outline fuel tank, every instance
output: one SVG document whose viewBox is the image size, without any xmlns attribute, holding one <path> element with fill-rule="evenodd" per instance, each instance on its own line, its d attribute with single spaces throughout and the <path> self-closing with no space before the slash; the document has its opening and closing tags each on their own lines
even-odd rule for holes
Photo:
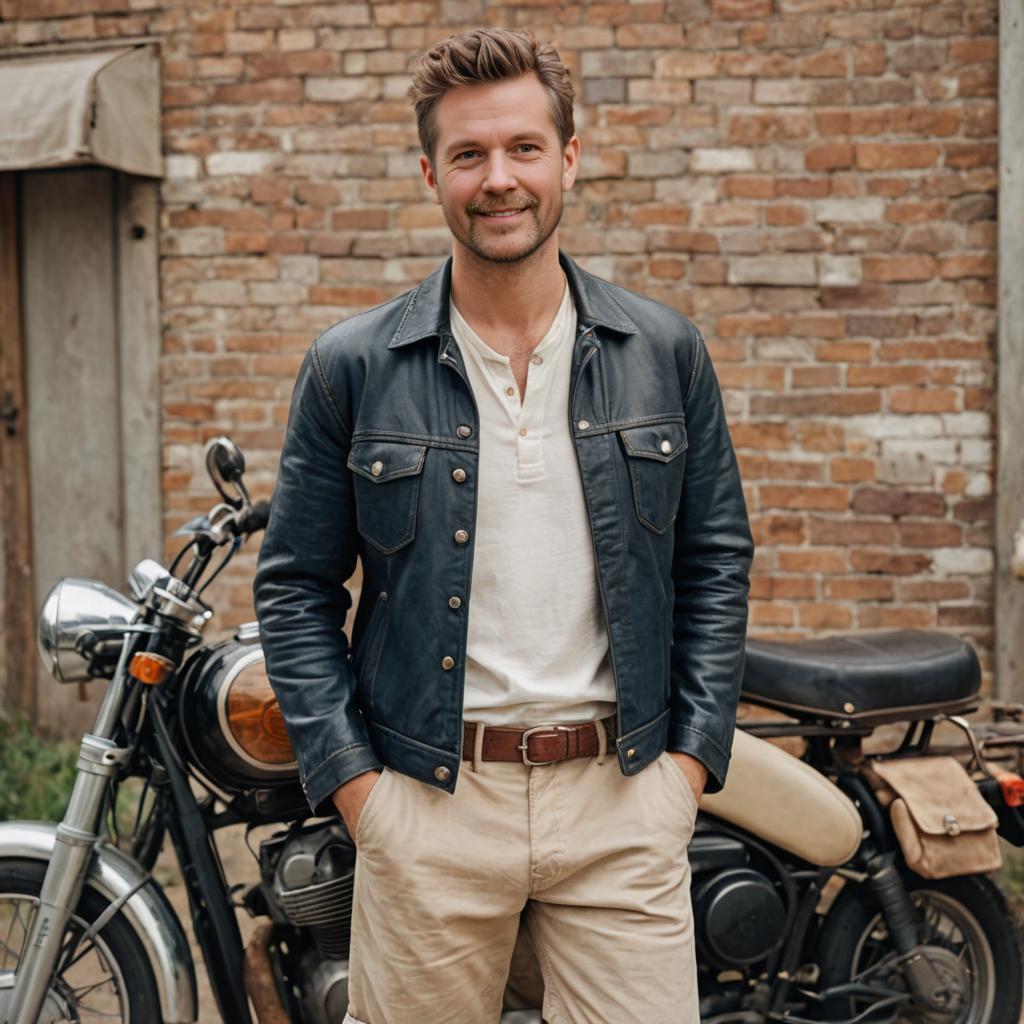
<svg viewBox="0 0 1024 1024">
<path fill-rule="evenodd" d="M 725 786 L 720 792 L 703 796 L 700 809 L 740 827 L 812 864 L 824 867 L 842 865 L 854 855 L 861 841 L 864 825 L 855 805 L 841 790 L 815 769 L 771 743 L 737 729 L 734 737 L 731 760 Z"/>
</svg>

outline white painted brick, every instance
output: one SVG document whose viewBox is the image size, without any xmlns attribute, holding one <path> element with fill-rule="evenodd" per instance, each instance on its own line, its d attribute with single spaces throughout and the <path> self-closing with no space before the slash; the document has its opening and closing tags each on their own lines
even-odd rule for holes
<svg viewBox="0 0 1024 1024">
<path fill-rule="evenodd" d="M 689 202 L 696 203 L 717 201 L 718 193 L 714 178 L 696 176 L 688 173 L 685 177 L 654 182 L 654 193 L 656 200 L 664 202 Z M 690 157 L 690 172 L 694 171 L 693 163 L 697 150 Z"/>
<path fill-rule="evenodd" d="M 992 427 L 990 415 L 983 412 L 971 411 L 953 414 L 944 414 L 942 418 L 945 433 L 953 436 L 966 437 L 987 437 L 992 435 Z"/>
<path fill-rule="evenodd" d="M 690 158 L 690 170 L 694 173 L 706 173 L 710 174 L 752 171 L 755 166 L 753 153 L 751 149 L 737 148 L 729 149 L 698 149 L 693 151 Z"/>
<path fill-rule="evenodd" d="M 787 105 L 806 105 L 811 102 L 814 83 L 804 79 L 789 80 L 783 79 L 762 79 L 755 82 L 754 91 L 754 104 Z"/>
<path fill-rule="evenodd" d="M 193 283 L 190 288 L 190 299 L 193 304 L 216 306 L 220 305 L 233 306 L 244 305 L 247 301 L 245 282 L 228 280 L 217 280 L 197 282 Z"/>
<path fill-rule="evenodd" d="M 978 473 L 970 476 L 965 486 L 964 492 L 967 497 L 983 497 L 992 494 L 992 483 L 990 474 L 986 473 Z"/>
<path fill-rule="evenodd" d="M 276 154 L 256 151 L 227 151 L 210 154 L 206 159 L 206 167 L 207 173 L 214 176 L 219 175 L 250 175 L 259 174 L 273 164 Z"/>
<path fill-rule="evenodd" d="M 198 178 L 200 166 L 199 159 L 195 156 L 179 154 L 165 156 L 164 161 L 164 173 L 166 179 L 183 180 L 193 180 Z"/>
<path fill-rule="evenodd" d="M 249 287 L 250 301 L 256 305 L 296 305 L 306 301 L 308 291 L 304 285 L 294 282 L 250 282 Z"/>
<path fill-rule="evenodd" d="M 795 362 L 813 362 L 815 357 L 813 343 L 804 339 L 786 338 L 767 338 L 756 340 L 753 344 L 753 354 L 756 360 L 770 362 L 778 361 Z"/>
<path fill-rule="evenodd" d="M 932 571 L 938 575 L 987 575 L 992 573 L 994 566 L 993 550 L 986 548 L 938 548 L 930 552 L 933 558 Z"/>
<path fill-rule="evenodd" d="M 979 467 L 990 468 L 993 462 L 994 446 L 991 440 L 973 439 L 963 439 L 960 443 L 961 461 L 965 467 Z"/>
<path fill-rule="evenodd" d="M 818 257 L 818 264 L 819 284 L 823 286 L 842 287 L 860 285 L 862 278 L 862 271 L 861 260 L 855 256 L 822 255 Z"/>
<path fill-rule="evenodd" d="M 766 257 L 737 258 L 730 261 L 728 272 L 728 284 L 785 285 L 813 285 L 817 283 L 817 273 L 814 256 L 806 255 L 783 255 Z"/>
<path fill-rule="evenodd" d="M 333 78 L 311 78 L 306 81 L 305 94 L 307 99 L 317 102 L 348 102 L 361 99 L 371 100 L 381 98 L 382 84 L 378 78 L 349 78 L 335 77 Z"/>
<path fill-rule="evenodd" d="M 869 198 L 837 199 L 826 199 L 817 201 L 814 205 L 815 219 L 820 222 L 852 223 L 881 222 L 884 216 L 884 199 L 877 197 Z"/>
<path fill-rule="evenodd" d="M 309 255 L 282 255 L 279 260 L 280 276 L 283 281 L 292 281 L 307 285 L 317 283 L 320 279 L 320 257 Z"/>
<path fill-rule="evenodd" d="M 916 438 L 937 437 L 943 434 L 941 418 L 935 415 L 920 414 L 903 416 L 891 415 L 864 415 L 851 417 L 846 421 L 849 432 L 881 440 L 896 438 Z"/>
<path fill-rule="evenodd" d="M 927 439 L 911 439 L 885 440 L 882 444 L 882 456 L 889 458 L 899 458 L 914 457 L 922 459 L 933 465 L 954 465 L 958 462 L 957 445 L 952 439 L 939 438 Z"/>
</svg>

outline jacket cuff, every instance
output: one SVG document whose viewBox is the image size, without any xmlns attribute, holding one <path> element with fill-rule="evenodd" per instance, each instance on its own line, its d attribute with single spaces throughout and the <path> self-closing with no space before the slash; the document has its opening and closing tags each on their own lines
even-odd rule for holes
<svg viewBox="0 0 1024 1024">
<path fill-rule="evenodd" d="M 670 723 L 667 747 L 668 751 L 685 753 L 695 758 L 705 765 L 709 774 L 705 790 L 708 794 L 718 792 L 723 788 L 728 770 L 730 754 L 708 734 L 690 726 L 679 723 Z"/>
<path fill-rule="evenodd" d="M 381 770 L 383 766 L 368 743 L 357 743 L 335 751 L 313 770 L 301 783 L 314 816 L 327 816 L 338 813 L 331 797 L 336 789 L 349 780 L 368 771 Z"/>
</svg>

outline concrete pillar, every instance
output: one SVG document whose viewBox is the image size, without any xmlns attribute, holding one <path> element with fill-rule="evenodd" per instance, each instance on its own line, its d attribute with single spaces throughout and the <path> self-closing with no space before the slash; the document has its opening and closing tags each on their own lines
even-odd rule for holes
<svg viewBox="0 0 1024 1024">
<path fill-rule="evenodd" d="M 996 548 L 996 641 L 995 696 L 1005 700 L 1024 700 L 1024 581 L 1013 572 L 1014 535 L 1024 522 L 1024 6 L 1020 0 L 1000 0 L 999 35 L 999 168 L 998 229 L 998 416 Z"/>
</svg>

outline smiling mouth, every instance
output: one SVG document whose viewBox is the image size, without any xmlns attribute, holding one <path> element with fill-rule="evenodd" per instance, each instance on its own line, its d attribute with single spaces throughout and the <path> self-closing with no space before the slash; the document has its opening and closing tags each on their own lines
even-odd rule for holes
<svg viewBox="0 0 1024 1024">
<path fill-rule="evenodd" d="M 477 215 L 493 219 L 512 218 L 524 212 L 528 207 L 521 207 L 508 210 L 474 211 Z"/>
</svg>

